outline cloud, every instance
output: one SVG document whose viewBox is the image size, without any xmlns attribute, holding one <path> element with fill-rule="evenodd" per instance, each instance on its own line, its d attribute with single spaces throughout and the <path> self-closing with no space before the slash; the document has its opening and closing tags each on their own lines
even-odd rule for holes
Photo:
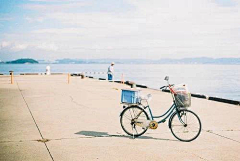
<svg viewBox="0 0 240 161">
<path fill-rule="evenodd" d="M 2 50 L 15 52 L 31 50 L 37 50 L 52 51 L 56 51 L 58 50 L 58 46 L 54 43 L 46 43 L 48 42 L 36 43 L 32 42 L 31 44 L 31 42 L 27 43 L 16 42 L 2 41 L 0 44 L 0 51 Z"/>
<path fill-rule="evenodd" d="M 237 0 L 236 1 L 234 0 L 215 0 L 215 3 L 222 6 L 226 7 L 230 6 L 234 6 L 237 5 Z"/>
<path fill-rule="evenodd" d="M 58 50 L 58 46 L 57 46 L 53 43 L 48 44 L 50 43 L 40 43 L 42 44 L 35 45 L 33 46 L 37 49 L 39 49 L 47 51 L 57 51 Z"/>
<path fill-rule="evenodd" d="M 13 20 L 13 17 L 8 14 L 4 14 L 0 13 L 0 22 L 3 21 L 9 21 Z"/>
<path fill-rule="evenodd" d="M 27 16 L 26 18 L 25 16 L 25 20 L 26 20 L 30 23 L 38 22 L 41 23 L 46 19 L 43 17 L 31 17 Z"/>
<path fill-rule="evenodd" d="M 202 46 L 201 43 L 205 41 L 211 43 L 214 38 L 218 41 L 226 39 L 226 36 L 230 36 L 234 35 L 229 32 L 240 25 L 240 14 L 237 12 L 239 8 L 237 6 L 231 7 L 222 7 L 217 4 L 207 0 L 197 1 L 172 1 L 174 0 L 166 1 L 127 1 L 136 7 L 128 12 L 118 13 L 67 13 L 61 12 L 48 14 L 47 18 L 60 22 L 64 25 L 75 26 L 75 28 L 49 29 L 43 29 L 33 32 L 37 33 L 54 34 L 81 34 L 88 38 L 90 37 L 95 38 L 110 38 L 123 39 L 123 43 L 132 39 L 132 43 L 127 45 L 135 44 L 139 41 L 153 40 L 165 41 L 165 46 L 175 46 L 191 44 L 193 41 L 199 44 L 198 46 Z M 232 39 L 228 39 L 228 41 L 233 41 Z M 146 45 L 151 46 L 151 43 Z M 163 44 L 157 44 L 160 46 Z"/>
<path fill-rule="evenodd" d="M 68 1 L 35 1 L 38 2 L 64 2 L 62 3 L 51 3 L 39 4 L 41 3 L 33 4 L 25 4 L 20 6 L 24 9 L 36 11 L 41 12 L 50 12 L 48 13 L 60 12 L 74 10 L 78 10 L 82 7 L 90 5 L 90 2 Z"/>
<path fill-rule="evenodd" d="M 65 28 L 61 29 L 55 28 L 51 28 L 47 29 L 44 29 L 34 30 L 30 33 L 39 34 L 79 34 L 84 32 L 84 29 L 80 28 Z"/>
<path fill-rule="evenodd" d="M 135 5 L 135 9 L 128 12 L 122 13 L 90 13 L 92 14 L 84 13 L 66 13 L 62 12 L 52 13 L 47 15 L 48 19 L 55 20 L 65 25 L 79 26 L 93 31 L 96 29 L 103 32 L 105 28 L 107 31 L 102 33 L 110 34 L 107 33 L 114 33 L 119 32 L 121 36 L 121 32 L 128 34 L 127 30 L 133 34 L 149 34 L 158 35 L 163 33 L 183 33 L 189 31 L 195 34 L 210 34 L 219 33 L 224 30 L 228 30 L 236 27 L 236 25 L 240 23 L 240 15 L 238 11 L 239 7 L 221 7 L 216 4 L 206 0 L 198 1 L 194 1 L 194 3 L 188 3 L 188 1 L 176 1 L 170 0 L 169 3 L 161 3 L 165 1 L 128 1 L 133 5 Z"/>
<path fill-rule="evenodd" d="M 27 49 L 28 45 L 29 44 L 15 43 L 7 41 L 2 41 L 0 44 L 0 50 L 7 50 L 16 52 L 21 51 Z"/>
<path fill-rule="evenodd" d="M 64 57 L 64 53 L 69 53 L 77 57 L 83 57 L 87 54 L 92 55 L 92 58 L 116 57 L 135 58 L 147 56 L 147 58 L 174 57 L 182 57 L 205 56 L 217 57 L 240 56 L 240 13 L 239 15 L 240 5 L 239 0 L 233 0 L 223 4 L 223 0 L 167 0 L 131 0 L 123 1 L 124 5 L 116 6 L 115 2 L 107 0 L 101 3 L 95 3 L 98 1 L 67 1 L 53 0 L 49 1 L 45 0 L 31 0 L 31 3 L 23 5 L 24 9 L 35 11 L 34 14 L 26 14 L 25 18 L 27 27 L 30 26 L 25 32 L 15 32 L 15 36 L 4 37 L 4 39 L 13 42 L 18 42 L 19 46 L 15 47 L 22 50 L 47 51 L 57 52 L 59 56 Z M 105 8 L 114 6 L 110 13 L 103 9 Z M 122 7 L 119 11 L 117 7 Z"/>
<path fill-rule="evenodd" d="M 11 21 L 12 19 L 13 18 L 5 17 L 0 17 L 0 21 Z"/>
<path fill-rule="evenodd" d="M 24 50 L 28 48 L 28 44 L 14 44 L 11 48 L 12 51 L 16 52 Z"/>
<path fill-rule="evenodd" d="M 49 2 L 47 3 L 56 2 L 78 2 L 82 0 L 28 0 L 31 2 Z"/>
<path fill-rule="evenodd" d="M 6 41 L 2 41 L 0 44 L 0 50 L 8 47 L 12 44 L 11 43 Z"/>
</svg>

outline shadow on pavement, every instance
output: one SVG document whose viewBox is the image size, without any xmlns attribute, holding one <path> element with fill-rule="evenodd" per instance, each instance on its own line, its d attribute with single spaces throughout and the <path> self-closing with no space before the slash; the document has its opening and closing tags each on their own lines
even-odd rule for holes
<svg viewBox="0 0 240 161">
<path fill-rule="evenodd" d="M 106 132 L 89 131 L 88 131 L 80 131 L 76 133 L 75 134 L 87 136 L 96 137 L 112 137 L 127 138 L 132 139 L 134 138 L 132 136 L 124 135 L 110 135 Z M 141 136 L 133 139 L 150 139 L 156 140 L 169 141 L 177 141 L 179 140 L 166 139 L 160 138 L 156 138 L 148 136 Z"/>
</svg>

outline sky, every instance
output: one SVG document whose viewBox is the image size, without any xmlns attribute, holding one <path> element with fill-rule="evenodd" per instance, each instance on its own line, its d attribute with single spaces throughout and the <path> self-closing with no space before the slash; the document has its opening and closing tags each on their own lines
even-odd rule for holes
<svg viewBox="0 0 240 161">
<path fill-rule="evenodd" d="M 217 58 L 234 57 L 240 58 L 240 0 L 0 0 L 0 60 L 4 61 L 22 58 L 31 58 L 39 60 L 51 60 L 67 58 L 80 59 L 153 59 L 172 58 L 207 57 Z"/>
</svg>

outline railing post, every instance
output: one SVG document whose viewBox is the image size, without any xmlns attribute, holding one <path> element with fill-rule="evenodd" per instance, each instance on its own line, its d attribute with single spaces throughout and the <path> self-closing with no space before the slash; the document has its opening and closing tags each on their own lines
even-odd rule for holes
<svg viewBox="0 0 240 161">
<path fill-rule="evenodd" d="M 121 83 L 124 84 L 124 74 L 122 72 Z"/>
<path fill-rule="evenodd" d="M 13 71 L 9 71 L 11 76 L 11 84 L 14 84 Z"/>
<path fill-rule="evenodd" d="M 70 73 L 68 73 L 68 85 L 70 82 Z"/>
</svg>

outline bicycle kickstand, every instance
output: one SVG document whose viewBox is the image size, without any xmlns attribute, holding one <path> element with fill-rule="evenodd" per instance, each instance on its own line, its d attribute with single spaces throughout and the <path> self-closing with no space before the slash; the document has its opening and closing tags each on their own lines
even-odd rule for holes
<svg viewBox="0 0 240 161">
<path fill-rule="evenodd" d="M 134 140 L 135 138 L 134 137 L 133 126 L 132 126 L 133 138 Z"/>
</svg>

